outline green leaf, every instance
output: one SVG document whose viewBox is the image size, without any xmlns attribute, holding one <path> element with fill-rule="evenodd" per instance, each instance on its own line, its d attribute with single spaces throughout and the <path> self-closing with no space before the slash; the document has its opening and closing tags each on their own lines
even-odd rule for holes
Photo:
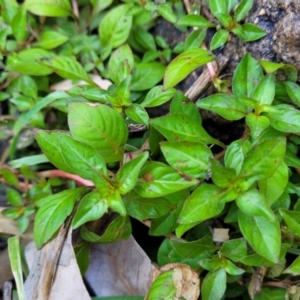
<svg viewBox="0 0 300 300">
<path fill-rule="evenodd" d="M 163 18 L 172 23 L 175 23 L 177 21 L 177 17 L 176 15 L 172 10 L 172 9 L 169 5 L 165 3 L 158 6 L 157 10 L 158 12 Z"/>
<path fill-rule="evenodd" d="M 21 43 L 26 39 L 27 35 L 26 24 L 27 26 L 27 13 L 25 8 L 23 7 L 25 6 L 21 6 L 16 13 L 13 18 L 10 25 L 11 25 L 12 31 L 18 43 Z"/>
<path fill-rule="evenodd" d="M 286 140 L 282 136 L 277 138 L 268 138 L 257 144 L 248 152 L 243 164 L 241 172 L 241 175 L 245 177 L 249 176 L 254 177 L 258 180 L 261 180 L 271 176 L 276 170 L 279 166 L 283 160 L 285 152 L 286 144 Z"/>
<path fill-rule="evenodd" d="M 261 81 L 257 87 L 256 88 L 252 96 L 253 99 L 257 100 L 260 104 L 261 105 L 266 104 L 270 104 L 273 102 L 275 94 L 275 81 L 273 75 L 266 75 Z"/>
<path fill-rule="evenodd" d="M 140 171 L 143 165 L 147 160 L 149 156 L 149 152 L 146 152 L 127 162 L 121 167 L 117 173 L 114 181 L 114 185 L 120 193 L 121 194 L 123 195 L 127 193 L 132 190 L 135 186 L 136 185 L 139 174 Z"/>
<path fill-rule="evenodd" d="M 10 237 L 8 240 L 8 251 L 11 269 L 16 283 L 18 299 L 21 300 L 25 300 L 25 293 L 23 281 L 22 264 L 22 259 L 20 241 L 20 237 L 18 236 L 13 236 L 15 237 Z"/>
<path fill-rule="evenodd" d="M 163 104 L 170 100 L 175 94 L 176 93 L 176 89 L 174 88 L 172 88 L 166 91 L 163 90 L 163 86 L 159 85 L 154 87 L 147 93 L 147 94 L 144 100 L 141 104 L 142 107 L 155 107 Z"/>
<path fill-rule="evenodd" d="M 300 237 L 300 212 L 296 211 L 290 211 L 284 208 L 280 208 L 279 211 L 285 222 L 290 230 L 299 237 Z"/>
<path fill-rule="evenodd" d="M 219 13 L 226 13 L 226 8 L 227 10 L 226 4 L 226 0 L 210 0 L 208 1 L 209 7 L 213 15 L 215 15 Z"/>
<path fill-rule="evenodd" d="M 109 75 L 113 82 L 117 84 L 119 84 L 130 75 L 131 71 L 133 68 L 134 64 L 134 60 L 133 55 L 131 49 L 128 45 L 122 45 L 122 46 L 115 50 L 111 55 L 108 63 Z"/>
<path fill-rule="evenodd" d="M 71 213 L 73 209 L 76 200 L 86 191 L 86 187 L 82 187 L 69 190 L 65 190 L 56 194 L 47 196 L 48 197 L 43 198 L 41 206 L 38 211 L 35 218 L 34 229 L 34 238 L 37 248 L 40 249 L 53 235 Z"/>
<path fill-rule="evenodd" d="M 178 191 L 182 190 L 195 185 L 198 183 L 198 180 L 187 177 L 182 176 L 176 171 L 170 167 L 162 163 L 152 161 L 154 162 L 146 162 L 143 167 L 140 173 L 140 177 L 135 188 L 136 192 L 143 197 L 150 198 L 163 196 Z"/>
<path fill-rule="evenodd" d="M 267 117 L 263 116 L 259 116 L 254 114 L 255 113 L 251 113 L 246 116 L 246 123 L 249 127 L 251 131 L 251 136 L 254 140 L 258 138 L 263 131 L 269 127 L 270 123 L 269 119 Z"/>
<path fill-rule="evenodd" d="M 22 207 L 24 204 L 21 196 L 20 193 L 15 190 L 11 189 L 10 188 L 7 192 L 6 197 L 6 201 L 13 206 Z"/>
<path fill-rule="evenodd" d="M 236 173 L 239 174 L 241 170 L 243 162 L 247 152 L 251 149 L 251 144 L 248 139 L 241 139 L 231 143 L 227 149 L 225 155 L 225 166 L 236 170 Z"/>
<path fill-rule="evenodd" d="M 246 116 L 248 112 L 247 107 L 239 101 L 238 97 L 233 95 L 227 94 L 215 94 L 209 97 L 196 101 L 196 105 L 201 108 L 213 111 L 217 113 L 224 118 L 228 120 L 238 120 Z"/>
<path fill-rule="evenodd" d="M 192 31 L 192 33 L 187 37 L 185 42 L 184 49 L 185 50 L 196 48 L 199 48 L 205 39 L 207 31 L 206 29 L 199 29 Z"/>
<path fill-rule="evenodd" d="M 19 187 L 19 180 L 18 178 L 13 171 L 7 168 L 1 168 L 1 174 L 4 179 L 6 183 L 7 184 L 11 185 L 17 188 Z"/>
<path fill-rule="evenodd" d="M 17 54 L 15 53 L 10 54 L 7 58 L 7 62 L 6 66 L 7 70 L 14 71 L 23 74 L 31 75 L 36 76 L 45 76 L 50 74 L 54 71 L 52 69 L 46 66 L 41 65 L 38 61 L 45 57 L 49 58 L 55 56 L 52 52 L 45 50 L 36 48 L 31 48 L 23 50 Z"/>
<path fill-rule="evenodd" d="M 197 27 L 204 28 L 215 27 L 215 24 L 212 23 L 202 16 L 198 15 L 190 14 L 191 15 L 187 15 L 180 19 L 177 23 L 177 25 L 182 26 Z"/>
<path fill-rule="evenodd" d="M 243 274 L 246 271 L 242 269 L 237 267 L 237 266 L 230 261 L 231 260 L 226 259 L 224 262 L 224 268 L 227 273 L 231 275 L 236 276 Z"/>
<path fill-rule="evenodd" d="M 47 31 L 43 31 L 40 36 L 38 43 L 38 46 L 45 49 L 52 49 L 57 47 L 63 44 L 67 41 L 68 41 L 68 37 L 56 31 L 49 30 Z"/>
<path fill-rule="evenodd" d="M 66 133 L 51 131 L 53 132 L 39 130 L 36 136 L 37 142 L 51 163 L 52 163 L 58 168 L 66 172 L 79 175 L 81 177 L 92 180 L 93 178 L 93 171 L 102 174 L 103 176 L 107 176 L 106 164 L 103 158 L 99 155 L 97 151 L 88 145 L 75 140 Z"/>
<path fill-rule="evenodd" d="M 227 8 L 226 13 L 229 14 L 236 4 L 237 2 L 237 0 L 226 0 L 226 2 Z"/>
<path fill-rule="evenodd" d="M 90 0 L 91 3 L 93 7 L 93 15 L 95 16 L 101 11 L 110 6 L 113 1 L 114 0 Z"/>
<path fill-rule="evenodd" d="M 83 197 L 80 202 L 73 219 L 72 225 L 73 229 L 75 229 L 87 222 L 99 219 L 107 212 L 108 207 L 108 203 L 102 199 L 101 200 L 101 196 L 98 191 L 93 191 Z"/>
<path fill-rule="evenodd" d="M 141 105 L 137 104 L 132 104 L 132 105 L 127 108 L 126 107 L 125 113 L 129 118 L 138 123 L 140 123 L 146 126 L 148 126 L 149 120 L 149 116 L 147 112 Z"/>
<path fill-rule="evenodd" d="M 227 241 L 221 245 L 220 251 L 222 254 L 224 256 L 235 262 L 241 261 L 240 260 L 241 258 L 247 255 L 247 243 L 245 239 L 243 238 L 238 238 L 240 239 L 235 239 Z"/>
<path fill-rule="evenodd" d="M 238 97 L 242 97 L 251 98 L 256 88 L 260 82 L 263 78 L 263 72 L 262 68 L 258 62 L 248 54 L 246 54 L 238 65 L 234 72 L 233 81 L 233 91 L 234 95 Z"/>
<path fill-rule="evenodd" d="M 245 42 L 249 42 L 257 40 L 265 36 L 266 34 L 266 32 L 264 30 L 257 26 L 253 24 L 242 24 L 244 25 L 234 27 L 231 31 L 238 36 L 241 40 Z"/>
<path fill-rule="evenodd" d="M 13 19 L 18 12 L 19 8 L 20 10 L 18 2 L 15 0 L 0 0 L 1 11 L 1 15 L 6 23 L 10 25 Z"/>
<path fill-rule="evenodd" d="M 270 121 L 271 126 L 277 130 L 283 132 L 300 134 L 300 111 L 291 107 L 287 108 L 283 107 L 279 107 L 273 106 L 272 111 L 265 113 L 265 115 Z"/>
<path fill-rule="evenodd" d="M 107 13 L 106 13 L 99 26 L 99 34 L 101 43 L 105 46 L 109 46 L 113 48 L 116 48 L 123 44 L 127 39 L 129 35 L 131 29 L 132 23 L 132 16 L 127 16 L 126 14 L 130 7 L 129 5 L 125 4 L 115 7 Z"/>
<path fill-rule="evenodd" d="M 222 211 L 224 207 L 224 203 L 221 199 L 221 193 L 222 189 L 216 186 L 209 184 L 202 184 L 201 186 L 194 190 L 192 194 L 186 200 L 183 207 L 178 219 L 178 223 L 180 224 L 199 223 L 206 220 L 216 216 Z"/>
<path fill-rule="evenodd" d="M 271 221 L 263 217 L 253 217 L 243 213 L 239 210 L 238 221 L 241 232 L 251 246 L 257 253 L 271 261 L 277 264 L 279 257 L 281 246 L 281 242 L 280 227 L 277 219 Z"/>
<path fill-rule="evenodd" d="M 299 85 L 295 83 L 290 81 L 285 81 L 284 84 L 286 88 L 288 94 L 292 101 L 299 107 L 300 105 L 300 89 Z"/>
<path fill-rule="evenodd" d="M 123 198 L 124 203 L 127 211 L 130 216 L 139 220 L 142 220 L 158 218 L 165 215 L 169 213 L 172 208 L 174 208 L 174 204 L 170 203 L 166 197 L 146 198 L 141 196 L 134 192 L 132 193 L 126 194 Z M 168 195 L 171 196 L 172 194 Z"/>
<path fill-rule="evenodd" d="M 150 124 L 166 137 L 168 141 L 173 141 L 182 140 L 194 142 L 201 142 L 204 144 L 211 144 L 209 143 L 221 144 L 216 140 L 215 140 L 209 136 L 202 126 L 195 120 L 184 114 L 180 113 L 173 113 L 167 116 L 157 118 L 150 121 Z"/>
<path fill-rule="evenodd" d="M 292 276 L 296 276 L 300 275 L 300 256 L 298 256 L 289 267 L 285 269 L 283 273 L 286 274 L 291 274 Z"/>
<path fill-rule="evenodd" d="M 239 195 L 236 200 L 236 203 L 240 210 L 244 213 L 250 216 L 257 217 L 263 217 L 267 219 L 271 222 L 275 221 L 275 216 L 273 212 L 270 208 L 265 198 L 259 191 L 255 189 L 251 189 Z"/>
<path fill-rule="evenodd" d="M 133 30 L 134 37 L 139 44 L 146 49 L 156 51 L 156 45 L 155 41 L 154 36 L 145 30 L 141 27 L 139 27 Z"/>
<path fill-rule="evenodd" d="M 188 102 L 188 98 L 185 97 L 181 92 L 177 92 L 173 98 L 170 107 L 170 113 L 182 113 L 190 117 L 196 121 L 197 121 L 201 126 L 202 122 L 201 116 L 198 109 L 194 103 Z"/>
<path fill-rule="evenodd" d="M 282 162 L 271 176 L 265 179 L 258 182 L 259 189 L 266 199 L 267 203 L 271 206 L 283 193 L 288 183 L 289 177 L 289 170 L 287 166 L 284 162 Z"/>
<path fill-rule="evenodd" d="M 164 79 L 164 89 L 166 90 L 174 86 L 185 78 L 189 74 L 197 68 L 213 60 L 215 58 L 208 51 L 201 49 L 190 49 L 186 50 L 174 59 L 171 62 L 167 67 L 165 72 Z"/>
<path fill-rule="evenodd" d="M 220 47 L 226 43 L 228 39 L 229 35 L 229 31 L 224 29 L 221 29 L 216 32 L 211 41 L 210 48 L 210 50 L 214 50 Z"/>
<path fill-rule="evenodd" d="M 162 63 L 156 62 L 151 62 L 149 63 L 141 63 L 136 66 L 133 72 L 133 74 L 131 84 L 131 91 L 142 91 L 147 90 L 151 88 L 161 81 L 163 79 L 163 75 L 165 71 L 165 67 Z"/>
<path fill-rule="evenodd" d="M 211 159 L 210 161 L 211 165 L 211 176 L 214 183 L 215 184 L 220 187 L 223 188 L 228 187 L 236 176 L 236 173 L 234 169 L 228 168 L 223 166 L 220 162 L 215 159 Z"/>
<path fill-rule="evenodd" d="M 105 105 L 101 105 L 86 103 L 70 103 L 69 108 L 68 121 L 71 133 L 74 139 L 87 144 L 99 151 L 100 154 L 106 162 L 110 162 L 121 161 L 123 154 L 123 147 L 127 140 L 128 134 L 128 130 L 125 122 L 119 113 L 118 113 L 111 108 Z"/>
<path fill-rule="evenodd" d="M 244 19 L 251 8 L 253 4 L 253 0 L 242 0 L 238 6 L 235 12 L 235 14 L 234 19 L 238 22 Z"/>
<path fill-rule="evenodd" d="M 85 226 L 81 227 L 81 235 L 84 240 L 94 243 L 109 243 L 116 242 L 120 240 L 128 239 L 131 234 L 131 225 L 129 217 L 127 216 L 125 217 L 119 216 L 113 220 L 108 226 L 105 230 L 105 232 L 100 236 L 88 230 Z"/>
<path fill-rule="evenodd" d="M 222 268 L 214 272 L 208 272 L 204 279 L 203 279 L 201 291 L 202 297 L 203 300 L 221 300 L 226 290 L 226 282 L 227 278 L 225 269 Z"/>
<path fill-rule="evenodd" d="M 268 260 L 260 255 L 255 253 L 256 254 L 253 254 L 247 255 L 242 258 L 241 258 L 240 262 L 248 266 L 259 266 L 270 267 L 274 266 L 274 263 Z"/>
<path fill-rule="evenodd" d="M 26 9 L 32 13 L 40 16 L 53 17 L 64 17 L 71 16 L 73 15 L 72 10 L 72 8 L 69 0 L 26 0 L 24 5 Z"/>
<path fill-rule="evenodd" d="M 81 79 L 92 85 L 96 86 L 96 85 L 90 78 L 81 65 L 76 60 L 71 57 L 63 56 L 56 56 L 54 57 L 45 57 L 39 60 L 41 64 L 48 67 L 58 74 L 59 75 L 64 78 L 70 79 L 72 80 Z"/>
<path fill-rule="evenodd" d="M 182 142 L 174 141 L 172 142 L 162 142 L 160 145 L 163 153 L 168 164 L 181 173 L 192 177 L 193 178 L 205 178 L 208 172 L 209 168 L 209 160 L 212 156 L 211 150 L 206 146 L 200 143 L 187 142 L 183 141 Z"/>
</svg>

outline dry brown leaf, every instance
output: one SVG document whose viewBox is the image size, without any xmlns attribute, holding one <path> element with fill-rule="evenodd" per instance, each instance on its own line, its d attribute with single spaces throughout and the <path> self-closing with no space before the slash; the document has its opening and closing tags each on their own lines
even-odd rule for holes
<svg viewBox="0 0 300 300">
<path fill-rule="evenodd" d="M 72 230 L 70 229 L 66 238 L 65 230 L 61 230 L 59 235 L 54 239 L 46 244 L 41 250 L 37 250 L 33 241 L 27 248 L 26 246 L 25 255 L 30 269 L 30 273 L 25 283 L 25 289 L 26 299 L 35 300 L 71 300 L 75 299 L 86 300 L 90 300 L 90 297 L 84 285 L 77 263 L 74 251 L 72 245 Z"/>
<path fill-rule="evenodd" d="M 90 266 L 85 276 L 87 282 L 97 296 L 130 295 L 145 295 L 150 287 L 152 274 L 156 268 L 146 254 L 137 243 L 132 236 L 127 240 L 109 244 L 95 244 L 91 246 L 91 257 Z"/>
</svg>

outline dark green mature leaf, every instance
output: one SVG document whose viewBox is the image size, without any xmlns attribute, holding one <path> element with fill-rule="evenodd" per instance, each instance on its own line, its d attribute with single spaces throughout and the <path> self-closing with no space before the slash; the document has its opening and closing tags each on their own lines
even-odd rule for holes
<svg viewBox="0 0 300 300">
<path fill-rule="evenodd" d="M 184 26 L 197 27 L 204 28 L 215 27 L 215 25 L 202 16 L 198 15 L 190 14 L 191 15 L 187 15 L 180 19 L 177 23 L 180 26 Z"/>
<path fill-rule="evenodd" d="M 72 224 L 73 229 L 75 229 L 87 222 L 99 219 L 99 218 L 107 212 L 108 207 L 108 203 L 102 199 L 98 191 L 93 191 L 86 195 L 82 198 L 74 216 Z"/>
<path fill-rule="evenodd" d="M 270 221 L 263 217 L 253 217 L 239 211 L 238 220 L 239 226 L 242 233 L 247 240 L 251 246 L 257 253 L 271 261 L 277 264 L 279 257 L 281 246 L 281 241 L 280 228 L 278 220 Z"/>
<path fill-rule="evenodd" d="M 282 195 L 288 183 L 289 177 L 289 171 L 287 165 L 283 162 L 282 162 L 271 176 L 265 179 L 258 182 L 259 189 L 266 199 L 267 203 L 271 205 Z"/>
<path fill-rule="evenodd" d="M 270 138 L 266 139 L 261 142 L 256 144 L 247 154 L 242 167 L 241 174 L 244 177 L 255 177 L 257 181 L 264 179 L 272 175 L 276 170 L 282 162 L 284 157 L 286 144 L 286 139 L 283 137 L 279 137 L 277 138 Z"/>
<path fill-rule="evenodd" d="M 234 19 L 238 22 L 244 19 L 251 8 L 253 4 L 253 0 L 242 0 L 238 6 L 235 12 L 235 14 Z"/>
<path fill-rule="evenodd" d="M 229 31 L 224 29 L 221 29 L 216 32 L 211 41 L 210 48 L 210 50 L 214 50 L 220 47 L 226 43 L 228 39 L 229 35 Z"/>
<path fill-rule="evenodd" d="M 145 30 L 141 27 L 139 27 L 135 29 L 134 28 L 133 33 L 135 38 L 138 43 L 147 50 L 157 51 L 154 37 L 152 34 Z"/>
<path fill-rule="evenodd" d="M 255 189 L 251 189 L 239 195 L 236 200 L 236 203 L 240 210 L 244 213 L 250 216 L 257 217 L 263 217 L 267 219 L 271 222 L 275 221 L 275 216 L 273 212 L 270 208 L 265 198 L 259 191 Z"/>
<path fill-rule="evenodd" d="M 221 199 L 221 193 L 222 189 L 216 186 L 209 184 L 202 184 L 201 186 L 194 190 L 192 194 L 186 200 L 183 207 L 178 219 L 179 224 L 199 223 L 203 221 L 216 216 L 222 211 L 224 207 L 224 203 Z"/>
<path fill-rule="evenodd" d="M 72 8 L 69 0 L 46 0 L 48 1 L 42 0 L 26 0 L 24 5 L 26 9 L 32 13 L 40 16 L 53 17 L 64 17 L 71 16 L 73 15 L 72 10 Z"/>
<path fill-rule="evenodd" d="M 203 300 L 221 300 L 226 290 L 226 277 L 227 279 L 225 268 L 221 268 L 215 272 L 211 272 L 211 271 L 207 274 L 203 280 L 202 285 L 201 291 L 202 297 Z"/>
<path fill-rule="evenodd" d="M 212 156 L 211 150 L 206 146 L 200 143 L 187 142 L 185 141 L 179 142 L 176 141 L 172 142 L 161 142 L 161 149 L 169 165 L 181 173 L 192 177 L 193 178 L 205 178 L 209 168 L 209 160 Z"/>
<path fill-rule="evenodd" d="M 11 27 L 14 35 L 18 43 L 19 43 L 23 42 L 26 38 L 28 34 L 27 33 L 26 27 L 27 23 L 27 13 L 25 8 L 23 7 L 25 6 L 21 6 L 18 10 L 11 22 Z"/>
<path fill-rule="evenodd" d="M 197 101 L 197 106 L 203 109 L 205 109 L 213 111 L 217 113 L 227 120 L 238 120 L 246 116 L 248 113 L 247 107 L 239 101 L 238 97 L 233 95 L 227 94 L 223 94 L 219 93 L 221 94 L 215 94 L 206 98 Z"/>
<path fill-rule="evenodd" d="M 121 115 L 108 106 L 88 103 L 70 103 L 69 108 L 68 121 L 71 133 L 74 139 L 87 144 L 99 151 L 106 162 L 120 161 L 122 159 L 123 151 L 123 147 L 127 140 L 128 134 L 128 130 L 126 124 Z"/>
<path fill-rule="evenodd" d="M 107 13 L 102 20 L 99 26 L 99 34 L 101 43 L 105 46 L 109 46 L 115 48 L 123 44 L 127 39 L 129 35 L 131 29 L 132 23 L 132 16 L 127 16 L 126 14 L 130 7 L 128 4 L 123 4 L 113 8 Z"/>
<path fill-rule="evenodd" d="M 260 82 L 263 78 L 263 72 L 262 68 L 258 62 L 253 58 L 252 58 L 250 54 L 246 54 L 241 61 L 234 72 L 233 81 L 233 91 L 235 96 L 242 97 L 251 98 L 256 88 Z"/>
<path fill-rule="evenodd" d="M 123 216 L 119 216 L 113 220 L 108 226 L 103 234 L 100 236 L 90 231 L 84 226 L 81 227 L 81 235 L 84 240 L 95 243 L 110 243 L 120 241 L 118 240 L 128 239 L 131 234 L 131 225 L 130 221 L 129 216 L 121 217 Z"/>
<path fill-rule="evenodd" d="M 212 143 L 220 145 L 218 141 L 210 137 L 204 129 L 195 119 L 191 119 L 188 115 L 181 113 L 173 113 L 167 116 L 157 118 L 150 121 L 150 124 L 162 134 L 166 137 L 168 141 L 176 141 L 180 140 L 182 141 L 201 142 L 204 144 L 210 144 Z"/>
<path fill-rule="evenodd" d="M 141 63 L 136 66 L 133 72 L 133 74 L 131 84 L 131 91 L 142 91 L 150 89 L 162 80 L 165 69 L 165 67 L 162 63 L 156 62 L 152 62 L 148 63 Z"/>
<path fill-rule="evenodd" d="M 6 23 L 9 24 L 10 24 L 17 13 L 19 9 L 19 5 L 17 1 L 15 0 L 0 0 L 1 11 L 1 15 Z"/>
<path fill-rule="evenodd" d="M 130 216 L 139 220 L 154 219 L 165 215 L 171 211 L 175 206 L 174 204 L 170 203 L 166 197 L 148 198 L 143 197 L 134 192 L 132 193 L 126 194 L 123 198 L 124 203 L 126 207 L 127 211 Z"/>
<path fill-rule="evenodd" d="M 127 193 L 132 190 L 135 186 L 141 169 L 143 165 L 147 160 L 149 156 L 149 152 L 144 152 L 144 153 L 133 159 L 125 163 L 119 170 L 116 175 L 114 182 L 114 184 L 119 192 L 123 195 Z"/>
<path fill-rule="evenodd" d="M 35 218 L 34 229 L 34 238 L 36 245 L 38 249 L 42 247 L 44 243 L 46 243 L 63 223 L 72 211 L 76 200 L 86 191 L 86 187 L 82 187 L 69 190 L 65 190 L 56 194 L 47 196 L 48 197 L 43 198 L 42 203 L 39 203 L 41 207 L 39 209 L 37 213 Z"/>
<path fill-rule="evenodd" d="M 286 274 L 291 274 L 292 276 L 296 276 L 300 275 L 300 256 L 298 256 L 290 266 L 286 269 L 285 269 L 283 273 Z"/>
<path fill-rule="evenodd" d="M 211 171 L 212 175 L 211 176 L 214 183 L 215 184 L 220 187 L 223 188 L 228 187 L 236 176 L 236 173 L 234 169 L 228 168 L 223 166 L 220 162 L 215 159 L 211 159 L 210 161 L 211 165 Z"/>
<path fill-rule="evenodd" d="M 296 211 L 292 211 L 282 208 L 280 208 L 279 211 L 288 227 L 291 231 L 299 237 L 300 237 L 300 212 Z"/>
<path fill-rule="evenodd" d="M 87 74 L 81 65 L 76 60 L 71 57 L 63 56 L 57 56 L 53 57 L 44 57 L 39 60 L 41 64 L 50 68 L 59 75 L 64 78 L 75 80 L 77 79 L 81 79 L 92 85 L 96 86 L 96 85 Z"/>
<path fill-rule="evenodd" d="M 60 33 L 56 31 L 48 30 L 43 32 L 42 32 L 39 38 L 38 45 L 39 46 L 44 49 L 52 49 L 57 47 L 65 43 L 69 39 L 67 36 Z"/>
<path fill-rule="evenodd" d="M 54 71 L 52 69 L 46 66 L 41 65 L 38 61 L 45 57 L 52 57 L 55 55 L 51 52 L 46 50 L 35 48 L 32 48 L 23 50 L 17 54 L 15 53 L 10 54 L 7 58 L 7 62 L 6 66 L 7 70 L 14 71 L 23 74 L 38 76 L 45 76 L 50 74 Z"/>
<path fill-rule="evenodd" d="M 294 133 L 299 134 L 300 132 L 300 111 L 291 107 L 288 108 L 284 107 L 278 107 L 274 106 L 273 108 L 272 106 L 272 111 L 265 113 L 265 116 L 269 118 L 270 120 L 271 126 L 277 130 L 283 132 Z"/>
<path fill-rule="evenodd" d="M 175 95 L 176 91 L 176 89 L 174 88 L 172 88 L 166 91 L 163 90 L 163 86 L 159 85 L 154 87 L 147 93 L 147 94 L 144 100 L 141 104 L 142 107 L 155 107 L 163 104 L 168 101 Z"/>
<path fill-rule="evenodd" d="M 247 252 L 247 243 L 245 239 L 244 238 L 240 238 L 238 239 L 234 239 L 227 241 L 221 245 L 220 252 L 226 257 L 232 260 L 232 261 L 239 262 L 242 257 L 246 256 Z"/>
<path fill-rule="evenodd" d="M 189 74 L 194 70 L 199 67 L 213 60 L 215 58 L 207 51 L 202 49 L 198 49 L 192 48 L 194 49 L 189 49 L 185 51 L 178 56 L 167 66 L 164 77 L 164 89 L 166 90 L 174 86 L 185 78 Z"/>
<path fill-rule="evenodd" d="M 127 45 L 122 45 L 111 54 L 108 64 L 109 74 L 110 78 L 117 84 L 119 84 L 130 75 L 131 71 L 133 68 L 134 64 L 134 60 L 131 48 Z"/>
<path fill-rule="evenodd" d="M 200 181 L 191 178 L 187 176 L 186 177 L 182 176 L 176 171 L 170 167 L 162 163 L 152 161 L 154 162 L 146 162 L 143 167 L 140 173 L 140 177 L 135 188 L 136 192 L 143 197 L 150 198 L 158 197 L 162 196 L 182 190 L 195 185 Z"/>
<path fill-rule="evenodd" d="M 40 147 L 48 158 L 50 162 L 60 169 L 80 176 L 84 178 L 92 180 L 93 178 L 93 172 L 101 173 L 105 178 L 107 175 L 106 165 L 104 159 L 99 155 L 97 151 L 88 145 L 74 140 L 68 133 L 43 131 L 40 130 L 36 135 L 36 138 Z"/>
</svg>

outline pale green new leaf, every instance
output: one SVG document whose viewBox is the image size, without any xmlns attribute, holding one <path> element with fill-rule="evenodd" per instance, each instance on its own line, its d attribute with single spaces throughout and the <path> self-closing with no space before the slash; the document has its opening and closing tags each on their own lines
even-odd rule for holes
<svg viewBox="0 0 300 300">
<path fill-rule="evenodd" d="M 280 208 L 279 211 L 288 227 L 291 231 L 299 237 L 300 237 L 300 212 L 296 211 L 292 211 L 282 208 Z"/>
<path fill-rule="evenodd" d="M 208 272 L 208 273 L 203 280 L 201 292 L 203 300 L 221 300 L 226 290 L 226 279 L 227 277 L 226 272 L 224 268 L 220 268 L 219 270 L 212 272 L 213 271 Z"/>
</svg>

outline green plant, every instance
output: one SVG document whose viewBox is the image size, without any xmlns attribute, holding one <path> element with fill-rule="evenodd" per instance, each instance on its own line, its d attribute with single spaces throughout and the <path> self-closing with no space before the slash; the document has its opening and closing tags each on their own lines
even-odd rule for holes
<svg viewBox="0 0 300 300">
<path fill-rule="evenodd" d="M 11 187 L 6 198 L 11 206 L 2 212 L 6 216 L 18 220 L 19 229 L 23 232 L 28 228 L 30 214 L 35 213 L 34 238 L 39 249 L 52 238 L 68 217 L 72 216 L 72 229 L 80 228 L 81 237 L 84 242 L 76 247 L 85 247 L 89 243 L 108 243 L 128 238 L 131 233 L 130 217 L 151 223 L 149 234 L 155 236 L 166 236 L 175 232 L 177 238 L 166 238 L 158 250 L 158 264 L 179 263 L 187 264 L 204 277 L 201 289 L 201 299 L 225 299 L 247 294 L 247 287 L 251 298 L 262 299 L 269 297 L 282 300 L 290 287 L 296 286 L 298 281 L 289 278 L 299 275 L 300 202 L 299 177 L 300 160 L 297 156 L 300 130 L 300 88 L 297 83 L 297 71 L 292 66 L 256 60 L 247 54 L 238 65 L 232 80 L 232 93 L 216 93 L 193 103 L 174 87 L 194 70 L 216 59 L 210 51 L 199 48 L 206 36 L 206 27 L 217 27 L 209 49 L 216 49 L 225 43 L 230 31 L 245 41 L 256 40 L 265 34 L 252 24 L 239 24 L 251 7 L 252 1 L 241 1 L 232 16 L 232 10 L 238 1 L 208 1 L 215 23 L 209 21 L 199 14 L 182 16 L 184 10 L 181 3 L 174 1 L 175 11 L 171 7 L 171 3 L 156 4 L 150 1 L 78 1 L 80 16 L 68 0 L 57 1 L 27 0 L 21 5 L 14 1 L 1 0 L 0 45 L 2 63 L 0 99 L 8 104 L 8 114 L 1 117 L 2 138 L 10 138 L 11 143 L 1 160 L 3 165 L 9 154 L 11 161 L 1 169 L 2 180 Z M 215 112 L 226 120 L 234 121 L 245 118 L 245 130 L 241 138 L 227 145 L 212 137 L 204 129 L 198 107 Z M 158 14 L 178 26 L 198 27 L 189 36 L 184 45 L 171 49 L 162 36 L 152 36 L 150 31 Z M 149 294 L 149 299 L 154 299 L 163 292 L 173 296 L 177 289 L 168 289 L 164 283 L 174 275 L 169 270 L 163 281 L 159 276 Z M 87 85 L 74 86 L 64 91 L 50 92 L 50 88 L 62 78 L 85 81 Z M 159 106 L 171 100 L 170 114 L 151 119 L 146 109 Z M 96 221 L 107 214 L 117 215 L 100 236 L 96 230 Z M 95 72 L 113 83 L 108 89 L 100 88 L 89 74 Z M 230 237 L 216 238 L 217 227 L 230 228 Z M 277 289 L 262 287 L 261 296 L 257 295 L 266 276 Z M 38 163 L 46 163 L 47 169 L 42 169 Z M 141 135 L 134 135 L 135 130 L 141 130 Z M 173 53 L 180 54 L 171 61 Z M 81 270 L 86 270 L 87 265 L 81 265 Z"/>
</svg>

